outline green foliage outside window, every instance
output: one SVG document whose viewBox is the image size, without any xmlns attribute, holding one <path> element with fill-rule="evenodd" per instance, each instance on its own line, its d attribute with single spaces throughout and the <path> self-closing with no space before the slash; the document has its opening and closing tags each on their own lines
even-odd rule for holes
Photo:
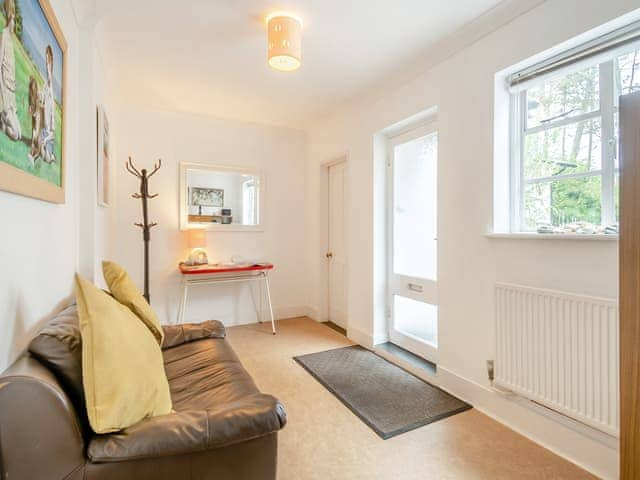
<svg viewBox="0 0 640 480">
<path fill-rule="evenodd" d="M 608 203 L 614 211 L 604 216 L 617 219 L 618 205 L 618 190 L 617 173 L 613 176 L 603 176 L 603 146 L 617 141 L 617 102 L 608 109 L 601 108 L 601 89 L 606 88 L 613 90 L 608 94 L 615 96 L 640 90 L 640 50 L 617 57 L 608 64 L 613 66 L 614 78 L 601 85 L 601 66 L 597 65 L 550 80 L 528 89 L 525 94 L 525 120 L 521 167 L 524 182 L 522 196 L 523 227 L 527 230 L 535 230 L 541 223 L 562 226 L 577 222 L 601 225 L 603 221 L 603 182 L 607 182 L 605 190 L 613 194 Z M 613 132 L 614 138 L 603 139 L 603 125 Z M 610 168 L 618 168 L 616 159 L 614 165 Z M 611 162 L 606 156 L 604 161 Z"/>
</svg>

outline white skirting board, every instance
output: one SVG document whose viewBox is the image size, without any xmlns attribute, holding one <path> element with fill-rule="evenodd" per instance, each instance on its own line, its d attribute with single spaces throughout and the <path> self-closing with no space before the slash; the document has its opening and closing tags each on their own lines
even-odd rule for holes
<svg viewBox="0 0 640 480">
<path fill-rule="evenodd" d="M 437 380 L 438 386 L 469 403 L 482 412 L 510 428 L 573 463 L 601 478 L 614 480 L 619 477 L 619 459 L 618 442 L 616 438 L 537 405 L 529 400 L 517 396 L 507 397 L 493 389 L 465 379 L 442 367 L 438 367 Z"/>
<path fill-rule="evenodd" d="M 617 438 L 609 435 L 540 406 L 524 398 L 516 396 L 507 396 L 486 385 L 482 385 L 467 379 L 439 365 L 437 375 L 433 376 L 397 358 L 394 362 L 472 405 L 481 412 L 547 449 L 601 478 L 614 480 L 619 477 L 619 455 Z M 385 342 L 385 338 L 375 338 L 370 334 L 349 326 L 347 335 L 350 340 L 367 348 Z M 391 358 L 387 354 L 381 353 L 382 357 Z"/>
<path fill-rule="evenodd" d="M 435 376 L 414 367 L 410 364 L 394 358 L 394 362 L 473 406 L 473 407 L 507 427 L 602 479 L 611 480 L 619 478 L 619 459 L 618 440 L 614 437 L 538 405 L 522 397 L 505 395 L 493 388 L 467 379 L 439 365 Z M 374 345 L 373 337 L 363 332 L 350 329 L 348 333 L 349 338 L 360 345 L 370 348 Z M 382 354 L 385 358 L 390 356 Z"/>
</svg>

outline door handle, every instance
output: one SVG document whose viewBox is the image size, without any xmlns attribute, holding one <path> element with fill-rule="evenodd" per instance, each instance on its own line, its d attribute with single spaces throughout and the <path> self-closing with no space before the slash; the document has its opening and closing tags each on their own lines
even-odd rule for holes
<svg viewBox="0 0 640 480">
<path fill-rule="evenodd" d="M 327 252 L 325 255 L 327 259 L 329 259 L 333 258 L 333 253 L 331 252 Z"/>
<path fill-rule="evenodd" d="M 408 289 L 415 292 L 422 293 L 423 291 L 423 286 L 418 284 L 413 283 L 409 283 L 408 285 Z"/>
</svg>

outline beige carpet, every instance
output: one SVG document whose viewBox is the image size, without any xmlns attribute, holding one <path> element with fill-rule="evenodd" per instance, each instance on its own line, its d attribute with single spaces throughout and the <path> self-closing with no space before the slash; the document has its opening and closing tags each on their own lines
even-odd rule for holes
<svg viewBox="0 0 640 480">
<path fill-rule="evenodd" d="M 279 435 L 279 480 L 421 479 L 585 479 L 594 478 L 584 471 L 496 422 L 474 409 L 383 441 L 337 399 L 297 364 L 292 357 L 351 344 L 348 340 L 333 330 L 308 318 L 279 321 L 277 336 L 270 335 L 270 324 L 241 326 L 228 329 L 228 338 L 261 390 L 279 397 L 288 413 L 288 424 Z"/>
</svg>

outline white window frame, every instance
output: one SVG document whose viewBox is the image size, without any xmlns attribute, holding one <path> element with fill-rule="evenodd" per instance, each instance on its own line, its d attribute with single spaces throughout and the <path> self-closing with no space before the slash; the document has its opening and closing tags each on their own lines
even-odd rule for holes
<svg viewBox="0 0 640 480">
<path fill-rule="evenodd" d="M 259 220 L 258 215 L 259 215 L 258 208 L 259 203 L 258 198 L 258 187 L 256 179 L 250 179 L 244 181 L 242 184 L 242 192 L 243 202 L 242 206 L 243 210 L 242 214 L 243 218 L 242 221 L 245 222 L 250 221 L 250 224 L 258 224 Z M 251 209 L 251 219 L 246 218 L 249 208 Z M 251 198 L 251 202 L 246 201 L 249 195 Z"/>
<path fill-rule="evenodd" d="M 619 170 L 614 166 L 617 154 L 614 122 L 617 109 L 615 98 L 615 75 L 614 63 L 617 53 L 609 60 L 599 63 L 599 82 L 600 104 L 598 110 L 527 128 L 527 91 L 535 85 L 511 94 L 511 178 L 511 231 L 517 233 L 533 233 L 526 229 L 524 223 L 524 200 L 525 184 L 531 184 L 580 178 L 601 177 L 601 225 L 610 225 L 616 222 L 615 201 L 614 202 L 615 177 Z M 601 169 L 584 172 L 529 179 L 525 179 L 523 166 L 525 139 L 526 135 L 600 117 L 602 133 Z M 559 77 L 586 68 L 583 64 L 569 67 L 558 74 Z M 541 83 L 549 79 L 542 79 Z"/>
</svg>

